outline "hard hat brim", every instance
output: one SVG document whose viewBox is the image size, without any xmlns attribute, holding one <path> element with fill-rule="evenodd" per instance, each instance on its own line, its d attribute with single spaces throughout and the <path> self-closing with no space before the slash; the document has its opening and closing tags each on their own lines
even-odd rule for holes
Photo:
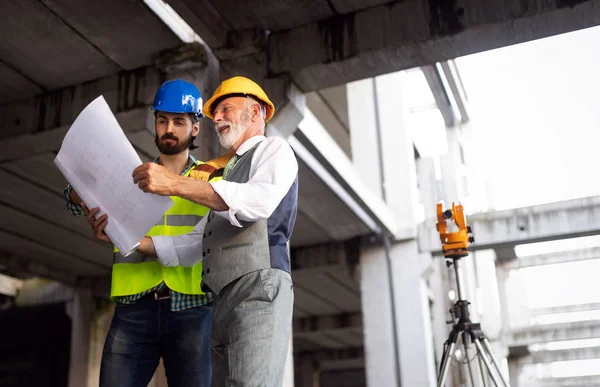
<svg viewBox="0 0 600 387">
<path fill-rule="evenodd" d="M 251 96 L 257 99 L 266 104 L 266 113 L 265 122 L 267 122 L 274 116 L 275 108 L 273 104 L 270 100 L 266 100 L 257 96 L 253 94 L 247 93 L 235 93 L 227 91 L 223 91 L 225 92 L 218 93 L 214 95 L 208 100 L 204 103 L 202 112 L 206 118 L 213 119 L 212 109 L 215 104 L 229 97 L 246 95 L 247 96 Z"/>
</svg>

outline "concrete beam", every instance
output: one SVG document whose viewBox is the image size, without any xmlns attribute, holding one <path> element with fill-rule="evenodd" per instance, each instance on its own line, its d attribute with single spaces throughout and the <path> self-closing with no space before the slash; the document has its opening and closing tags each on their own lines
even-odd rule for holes
<svg viewBox="0 0 600 387">
<path fill-rule="evenodd" d="M 475 242 L 470 246 L 470 250 L 475 250 L 514 246 L 521 244 L 600 234 L 600 196 L 589 197 L 508 210 L 476 214 L 467 217 L 467 223 L 472 226 Z M 437 254 L 441 253 L 441 244 L 434 220 L 429 220 L 419 225 L 419 247 L 421 251 L 427 251 Z"/>
<path fill-rule="evenodd" d="M 304 120 L 300 123 L 298 132 L 289 140 L 290 144 L 299 157 L 313 168 L 314 172 L 324 180 L 330 187 L 355 213 L 374 233 L 385 232 L 395 240 L 409 239 L 414 237 L 414 229 L 400 229 L 388 205 L 380 198 L 373 194 L 364 181 L 358 174 L 352 162 L 331 137 L 311 112 L 307 110 Z M 333 181 L 326 178 L 330 177 Z"/>
<path fill-rule="evenodd" d="M 529 267 L 548 265 L 572 262 L 595 259 L 600 259 L 600 247 L 584 249 L 572 250 L 553 253 L 543 254 L 521 257 L 514 260 L 506 265 L 506 269 L 513 270 Z"/>
<path fill-rule="evenodd" d="M 391 1 L 385 4 L 316 21 L 299 27 L 273 32 L 268 40 L 268 72 L 272 74 L 289 73 L 304 92 L 316 90 L 382 74 L 443 61 L 470 54 L 593 26 L 600 24 L 600 0 L 590 0 L 543 2 L 532 0 L 518 2 L 481 0 L 473 2 L 458 1 L 450 2 L 438 1 L 411 0 L 407 1 Z"/>
<path fill-rule="evenodd" d="M 40 154 L 57 151 L 60 149 L 64 138 L 71 125 L 71 124 L 37 133 L 24 134 L 15 138 L 10 138 L 0 142 L 0 163 L 8 162 Z M 148 132 L 148 121 L 152 118 L 149 106 L 146 106 L 116 113 L 115 117 L 126 134 L 131 134 L 139 132 Z"/>
<path fill-rule="evenodd" d="M 140 107 L 151 105 L 156 90 L 164 79 L 164 74 L 152 67 L 145 67 L 134 70 L 123 72 L 92 81 L 39 95 L 35 97 L 0 106 L 0 139 L 4 139 L 29 134 L 34 134 L 58 128 L 66 128 L 74 121 L 84 107 L 100 95 L 103 95 L 112 111 L 116 113 L 127 111 Z M 4 155 L 4 150 L 0 154 Z"/>
<path fill-rule="evenodd" d="M 591 320 L 593 321 L 585 321 L 566 323 L 540 325 L 514 330 L 511 334 L 511 338 L 509 341 L 509 346 L 520 346 L 558 341 L 587 339 L 600 338 L 600 322 Z"/>
<path fill-rule="evenodd" d="M 192 42 L 194 43 L 184 44 L 172 49 L 165 50 L 155 57 L 154 62 L 155 67 L 166 73 L 174 73 L 184 71 L 201 69 L 206 67 L 209 60 L 208 56 L 210 55 L 205 46 L 197 42 Z"/>
<path fill-rule="evenodd" d="M 593 359 L 600 359 L 600 347 L 591 347 L 589 348 L 575 348 L 549 351 L 549 350 L 531 352 L 529 356 L 519 359 L 519 364 L 528 364 L 549 363 L 561 361 L 573 361 Z"/>
<path fill-rule="evenodd" d="M 465 123 L 469 121 L 469 116 L 467 96 L 462 83 L 459 72 L 454 60 L 449 60 L 440 64 L 450 91 L 454 98 L 454 102 L 460 114 L 461 123 Z"/>
<path fill-rule="evenodd" d="M 303 318 L 297 318 L 293 320 L 293 337 L 295 342 L 300 341 L 311 344 L 313 348 L 330 348 L 334 349 L 353 348 L 359 347 L 363 345 L 362 317 L 361 313 L 344 313 L 339 315 L 329 316 L 315 316 Z M 298 346 L 294 343 L 294 347 L 302 348 L 306 346 Z"/>
<path fill-rule="evenodd" d="M 456 119 L 450 99 L 448 94 L 451 90 L 447 90 L 442 78 L 442 74 L 435 65 L 428 65 L 421 68 L 427 82 L 431 90 L 438 108 L 444 120 L 446 127 L 451 127 L 455 125 Z"/>
<path fill-rule="evenodd" d="M 306 351 L 298 352 L 294 354 L 295 361 L 301 364 L 308 362 L 313 363 L 318 371 L 322 373 L 327 371 L 365 368 L 365 357 L 364 350 L 361 346 L 357 348 L 335 349 L 323 349 L 316 351 Z"/>
<path fill-rule="evenodd" d="M 362 315 L 359 313 L 347 313 L 333 316 L 322 316 L 318 317 L 316 316 L 298 319 L 294 319 L 293 326 L 294 335 L 310 332 L 326 331 L 331 330 L 362 327 Z"/>
<path fill-rule="evenodd" d="M 360 256 L 361 238 L 355 238 L 347 241 L 331 243 L 314 246 L 295 248 L 291 250 L 292 258 L 292 270 L 295 272 L 302 270 L 318 269 L 318 268 L 342 265 L 347 265 L 353 267 L 358 265 Z"/>
<path fill-rule="evenodd" d="M 0 294 L 2 294 L 14 297 L 22 286 L 22 280 L 0 273 Z"/>
<path fill-rule="evenodd" d="M 28 135 L 40 135 L 45 132 L 60 129 L 63 135 L 85 106 L 100 95 L 104 96 L 113 113 L 119 118 L 121 113 L 134 114 L 133 111 L 146 109 L 152 104 L 154 95 L 159 86 L 167 79 L 182 78 L 195 84 L 204 96 L 211 95 L 218 83 L 219 62 L 212 53 L 199 43 L 189 43 L 155 54 L 153 65 L 119 73 L 62 89 L 48 92 L 35 97 L 0 105 L 0 140 Z M 219 153 L 218 142 L 209 120 L 202 120 L 203 130 L 198 141 L 200 148 L 193 153 L 201 159 L 210 159 Z M 136 128 L 145 124 L 144 116 L 152 117 L 149 111 L 138 116 L 141 120 L 132 118 L 131 131 L 128 118 L 121 125 L 128 134 L 136 132 Z M 22 151 L 21 158 L 30 149 L 45 145 L 45 134 L 31 146 L 22 149 L 16 146 L 17 151 Z M 0 154 L 3 161 L 9 157 L 5 153 L 4 148 L 0 146 Z M 49 135 L 51 144 L 58 136 L 62 141 L 62 136 Z M 153 123 L 147 127 L 153 134 Z M 151 154 L 156 155 L 153 147 Z M 14 153 L 9 156 L 14 159 Z"/>
<path fill-rule="evenodd" d="M 359 312 L 361 308 L 358 275 L 358 257 L 360 246 L 358 238 L 345 243 L 335 243 L 312 247 L 292 249 L 292 260 L 293 264 L 292 273 L 295 291 L 294 317 L 304 317 Z"/>
<path fill-rule="evenodd" d="M 517 257 L 516 252 L 514 248 L 514 246 L 498 246 L 494 248 L 494 250 L 497 264 L 502 264 L 502 263 L 514 261 Z"/>
<path fill-rule="evenodd" d="M 107 299 L 110 293 L 110 272 L 107 268 L 106 274 L 102 276 L 77 276 L 74 272 L 70 272 L 62 268 L 55 267 L 23 257 L 19 257 L 14 255 L 0 255 L 0 265 L 8 272 L 16 276 L 30 277 L 31 276 L 42 278 L 46 280 L 56 281 L 57 286 L 82 287 L 91 289 L 93 295 L 96 297 Z M 35 298 L 34 304 L 45 303 L 45 298 L 40 299 Z M 41 296 L 40 291 L 36 290 L 33 293 L 35 297 Z M 27 284 L 26 281 L 21 284 Z"/>
<path fill-rule="evenodd" d="M 28 307 L 49 304 L 68 302 L 74 300 L 75 289 L 72 287 L 56 281 L 44 278 L 32 278 L 23 281 L 23 287 L 16 298 L 15 302 L 18 307 Z"/>
<path fill-rule="evenodd" d="M 589 376 L 568 377 L 560 378 L 545 378 L 540 380 L 536 385 L 536 387 L 583 387 L 596 386 L 600 385 L 600 375 L 591 375 Z"/>
<path fill-rule="evenodd" d="M 600 310 L 600 302 L 595 303 L 578 304 L 559 306 L 555 307 L 539 308 L 533 309 L 530 311 L 531 315 L 535 316 L 553 314 L 562 313 L 566 313 L 583 312 Z"/>
<path fill-rule="evenodd" d="M 228 32 L 228 24 L 221 16 L 208 0 L 169 0 L 168 4 L 173 8 L 210 47 L 215 48 L 224 46 L 227 42 Z"/>
<path fill-rule="evenodd" d="M 274 117 L 269 122 L 267 135 L 276 135 L 286 139 L 298 129 L 298 126 L 305 116 L 306 106 L 306 99 L 303 93 L 292 83 L 288 85 L 286 90 L 285 101 L 283 104 L 278 106 Z"/>
<path fill-rule="evenodd" d="M 361 346 L 357 348 L 335 349 L 322 349 L 315 351 L 303 351 L 294 353 L 294 358 L 300 362 L 308 360 L 314 362 L 319 363 L 319 369 L 324 371 L 323 365 L 331 365 L 335 362 L 349 362 L 362 361 L 364 366 L 364 350 Z M 327 369 L 331 369 L 331 367 L 326 367 Z"/>
</svg>

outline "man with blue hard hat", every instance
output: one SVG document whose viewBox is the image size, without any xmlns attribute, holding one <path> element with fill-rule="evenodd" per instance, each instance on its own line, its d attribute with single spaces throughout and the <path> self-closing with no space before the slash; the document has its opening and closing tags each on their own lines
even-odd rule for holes
<svg viewBox="0 0 600 387">
<path fill-rule="evenodd" d="M 115 247 L 111 286 L 111 299 L 117 303 L 109 332 L 106 339 L 101 364 L 100 387 L 128 387 L 147 386 L 162 357 L 169 387 L 209 387 L 211 382 L 210 336 L 212 311 L 210 295 L 200 291 L 202 263 L 187 267 L 164 267 L 155 258 L 136 252 L 124 257 Z M 204 163 L 197 161 L 188 151 L 197 148 L 193 143 L 199 132 L 199 120 L 201 116 L 202 99 L 197 87 L 181 79 L 164 82 L 155 95 L 153 106 L 156 133 L 155 142 L 161 155 L 153 162 L 161 165 L 172 173 L 210 182 L 222 179 L 223 168 L 229 159 L 230 155 Z M 171 197 L 175 204 L 149 232 L 148 236 L 173 236 L 189 233 L 208 211 L 206 207 L 179 197 Z M 94 230 L 94 223 L 101 222 L 106 215 L 96 218 L 99 208 L 88 210 L 75 191 L 69 185 L 65 191 L 68 209 L 75 215 L 85 215 Z M 93 231 L 97 239 L 110 243 L 105 233 Z"/>
</svg>

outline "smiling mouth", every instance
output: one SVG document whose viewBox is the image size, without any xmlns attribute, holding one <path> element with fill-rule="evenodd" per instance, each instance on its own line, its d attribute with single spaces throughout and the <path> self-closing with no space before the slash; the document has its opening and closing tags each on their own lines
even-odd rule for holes
<svg viewBox="0 0 600 387">
<path fill-rule="evenodd" d="M 224 126 L 220 128 L 218 128 L 218 132 L 220 136 L 221 135 L 223 134 L 225 130 L 229 129 L 229 128 L 228 124 L 227 126 Z"/>
</svg>

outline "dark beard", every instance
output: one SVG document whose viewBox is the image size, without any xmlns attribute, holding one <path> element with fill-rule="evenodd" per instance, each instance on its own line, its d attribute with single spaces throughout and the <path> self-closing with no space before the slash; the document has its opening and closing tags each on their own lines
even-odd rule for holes
<svg viewBox="0 0 600 387">
<path fill-rule="evenodd" d="M 161 139 L 172 139 L 176 141 L 175 145 L 160 143 L 157 133 L 155 136 L 155 143 L 158 149 L 161 154 L 170 155 L 175 155 L 181 153 L 187 149 L 188 149 L 193 140 L 192 135 L 188 136 L 186 140 L 182 142 L 179 142 L 179 138 L 173 135 L 164 134 Z"/>
</svg>

